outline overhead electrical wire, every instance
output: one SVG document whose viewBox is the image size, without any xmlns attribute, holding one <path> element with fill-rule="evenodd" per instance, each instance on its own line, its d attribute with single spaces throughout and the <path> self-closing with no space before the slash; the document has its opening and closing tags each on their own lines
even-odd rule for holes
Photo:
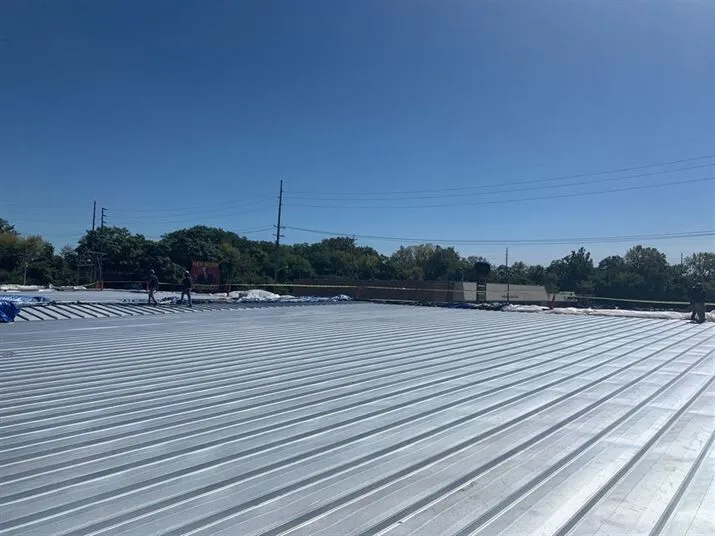
<svg viewBox="0 0 715 536">
<path fill-rule="evenodd" d="M 505 204 L 532 201 L 581 197 L 631 191 L 645 190 L 671 186 L 711 181 L 715 181 L 714 176 L 674 181 L 663 183 L 617 188 L 606 190 L 560 194 L 542 196 L 502 200 L 472 201 L 461 203 L 394 205 L 350 205 L 346 204 L 336 205 L 304 204 L 291 202 L 290 206 L 304 208 L 339 209 L 343 210 L 350 209 L 377 209 L 381 210 L 388 209 L 411 209 L 461 207 Z"/>
<path fill-rule="evenodd" d="M 232 211 L 224 213 L 212 212 L 203 212 L 178 216 L 169 218 L 155 217 L 148 216 L 146 217 L 121 217 L 121 215 L 116 218 L 112 218 L 112 210 L 108 209 L 109 218 L 107 220 L 130 225 L 138 225 L 150 223 L 183 224 L 192 219 L 205 221 L 229 218 L 275 210 L 274 206 L 269 207 L 269 206 L 240 211 L 236 211 L 235 206 Z"/>
<path fill-rule="evenodd" d="M 170 208 L 166 207 L 152 208 L 123 208 L 113 207 L 112 211 L 118 213 L 126 213 L 130 214 L 141 213 L 153 214 L 158 213 L 173 213 L 194 212 L 215 209 L 234 209 L 238 206 L 243 206 L 257 204 L 263 202 L 272 202 L 274 207 L 277 196 L 264 195 L 265 196 L 243 200 L 233 200 L 201 205 L 191 204 L 184 206 Z M 0 206 L 16 207 L 44 210 L 49 210 L 57 208 L 53 205 L 37 205 L 14 201 L 8 201 L 0 199 Z M 101 204 L 102 203 L 98 203 L 98 208 Z"/>
<path fill-rule="evenodd" d="M 250 234 L 254 234 L 269 231 L 273 231 L 273 226 L 264 226 L 262 227 L 249 228 L 244 230 L 232 230 L 231 232 L 239 235 Z"/>
<path fill-rule="evenodd" d="M 74 237 L 72 238 L 80 237 L 80 238 L 88 233 L 88 230 L 83 230 L 81 231 L 77 231 L 65 233 L 56 233 L 42 234 L 42 238 L 67 238 Z M 257 227 L 235 230 L 230 231 L 240 236 L 243 235 L 255 234 L 269 231 L 273 231 L 273 226 L 264 226 L 260 227 Z M 156 241 L 161 238 L 154 238 L 154 235 L 148 235 L 144 234 L 145 238 Z M 167 234 L 174 231 L 169 231 L 166 233 L 161 234 Z M 20 236 L 31 236 L 23 234 Z M 95 231 L 99 232 L 99 228 Z M 140 235 L 144 233 L 136 233 Z"/>
<path fill-rule="evenodd" d="M 259 233 L 267 231 L 272 231 L 274 227 L 270 226 L 263 226 L 261 227 L 257 227 L 240 229 L 236 230 L 227 230 L 227 231 L 238 235 L 251 234 Z M 168 234 L 174 232 L 176 232 L 173 230 L 162 234 Z"/>
<path fill-rule="evenodd" d="M 517 191 L 536 190 L 585 185 L 595 182 L 608 182 L 715 167 L 715 161 L 683 168 L 659 170 L 591 181 L 583 181 L 565 184 L 535 186 L 515 188 L 510 187 L 591 177 L 596 177 L 663 166 L 715 159 L 715 154 L 700 156 L 614 169 L 537 179 L 484 185 L 413 190 L 351 193 L 341 192 L 306 192 L 286 190 L 285 200 L 315 201 L 316 204 L 293 204 L 293 206 L 308 208 L 333 208 L 332 206 L 319 204 L 325 201 L 399 201 L 395 199 L 378 199 L 383 196 L 397 195 L 406 196 L 411 194 L 432 193 L 437 195 L 415 196 L 410 199 L 431 199 L 457 197 L 464 197 L 468 195 L 490 195 Z M 228 217 L 236 213 L 237 204 L 242 207 L 263 203 L 270 203 L 265 209 L 274 209 L 275 196 L 267 194 L 262 196 L 246 200 L 176 207 L 144 208 L 129 209 L 112 207 L 111 212 L 120 215 L 133 215 L 132 220 L 147 219 L 156 220 L 158 214 L 179 218 L 205 215 L 209 211 L 226 211 Z M 624 191 L 635 189 L 657 188 L 674 184 L 686 184 L 685 180 L 676 182 L 644 185 L 602 191 L 551 195 L 545 197 L 505 200 L 484 201 L 470 204 L 497 204 L 586 195 Z M 373 207 L 351 206 L 351 208 L 430 208 L 444 206 L 461 206 L 466 203 L 455 204 L 390 206 L 382 205 Z M 13 206 L 16 202 L 0 201 L 0 205 Z M 469 194 L 445 194 L 445 192 L 459 192 L 473 191 Z M 696 182 L 709 179 L 693 179 L 687 182 Z M 501 188 L 501 190 L 488 191 L 495 188 Z"/>
<path fill-rule="evenodd" d="M 468 196 L 478 196 L 527 191 L 544 190 L 567 187 L 588 185 L 596 183 L 613 182 L 632 179 L 688 171 L 713 167 L 713 164 L 699 164 L 701 165 L 692 166 L 670 170 L 658 170 L 645 173 L 615 177 L 611 177 L 603 179 L 572 182 L 563 184 L 532 186 L 521 186 L 498 190 L 493 190 L 494 186 L 479 187 L 479 191 L 467 193 L 455 194 L 437 194 L 429 195 L 409 196 L 406 200 L 433 199 L 464 198 Z M 351 196 L 348 200 L 343 197 L 318 197 L 298 195 L 291 195 L 289 189 L 285 195 L 287 199 L 312 200 L 321 202 L 326 201 L 381 201 L 374 197 L 367 197 Z M 391 202 L 396 199 L 390 199 Z"/>
<path fill-rule="evenodd" d="M 143 217 L 152 217 L 158 214 L 165 214 L 170 217 L 197 214 L 203 214 L 209 211 L 234 211 L 239 208 L 256 205 L 270 203 L 272 207 L 276 207 L 274 198 L 265 197 L 242 201 L 234 201 L 210 205 L 190 205 L 182 207 L 170 208 L 144 209 L 135 209 L 113 208 L 111 209 L 114 213 L 135 215 Z"/>
<path fill-rule="evenodd" d="M 615 181 L 715 167 L 715 161 L 677 169 L 662 169 L 629 175 L 561 184 L 545 185 L 549 183 L 591 177 L 602 177 L 616 174 L 713 159 L 715 154 L 621 168 L 553 177 L 487 185 L 396 191 L 348 193 L 304 192 L 286 192 L 286 199 L 291 207 L 322 209 L 397 209 L 420 209 L 498 205 L 533 201 L 583 197 L 649 189 L 711 181 L 715 181 L 713 176 L 610 189 L 508 199 L 485 200 L 430 204 L 384 204 L 400 200 L 384 198 L 391 195 L 436 194 L 423 196 L 416 196 L 404 200 L 430 199 L 489 195 L 530 190 L 541 190 Z M 135 209 L 109 208 L 110 226 L 113 220 L 122 225 L 144 225 L 148 223 L 185 224 L 187 219 L 197 219 L 203 221 L 230 218 L 255 213 L 275 210 L 275 198 L 272 194 L 242 201 L 229 201 L 207 205 L 192 205 L 169 208 L 139 208 Z M 690 233 L 590 238 L 582 239 L 504 240 L 481 241 L 455 240 L 447 242 L 467 244 L 533 244 L 586 243 L 652 239 L 667 240 L 671 239 L 708 237 L 715 236 L 715 230 Z M 443 241 L 437 240 L 361 235 L 362 238 L 408 242 Z M 289 229 L 335 236 L 347 236 L 343 234 L 284 226 Z M 249 233 L 273 230 L 272 225 L 242 232 Z M 377 203 L 370 205 L 357 205 L 346 203 L 361 200 Z M 312 200 L 316 203 L 290 203 L 290 199 L 303 200 Z M 541 185 L 507 189 L 503 188 L 540 183 Z M 472 192 L 461 194 L 445 194 L 445 192 Z M 335 200 L 337 204 L 320 203 Z M 502 188 L 496 191 L 486 191 L 491 188 Z M 358 197 L 372 195 L 377 198 Z M 13 205 L 12 201 L 0 204 Z M 236 210 L 243 207 L 248 210 Z"/>
<path fill-rule="evenodd" d="M 286 229 L 320 235 L 338 237 L 351 237 L 360 238 L 365 240 L 390 241 L 406 243 L 441 243 L 471 245 L 553 245 L 574 244 L 588 244 L 609 243 L 644 240 L 668 240 L 715 237 L 715 230 L 682 232 L 678 233 L 670 233 L 600 237 L 563 238 L 545 239 L 447 239 L 385 236 L 321 230 L 289 226 L 285 226 Z"/>
<path fill-rule="evenodd" d="M 700 156 L 628 167 L 566 175 L 537 179 L 532 179 L 520 181 L 515 181 L 507 183 L 497 183 L 490 185 L 467 186 L 412 190 L 390 191 L 384 191 L 371 193 L 367 192 L 326 192 L 292 191 L 293 194 L 312 196 L 328 195 L 345 196 L 376 195 L 374 196 L 395 195 L 403 195 L 429 193 L 438 193 L 450 191 L 460 191 L 475 190 L 490 187 L 498 187 L 508 185 L 519 185 L 558 181 L 622 173 L 657 167 L 698 161 L 715 158 L 715 154 L 709 154 Z M 708 165 L 715 165 L 715 163 L 709 163 Z"/>
<path fill-rule="evenodd" d="M 65 232 L 45 233 L 37 234 L 39 233 L 28 233 L 20 232 L 20 236 L 25 238 L 29 236 L 40 236 L 43 238 L 62 238 L 77 237 L 81 237 L 87 233 L 87 230 L 83 230 L 79 231 L 69 231 Z"/>
</svg>

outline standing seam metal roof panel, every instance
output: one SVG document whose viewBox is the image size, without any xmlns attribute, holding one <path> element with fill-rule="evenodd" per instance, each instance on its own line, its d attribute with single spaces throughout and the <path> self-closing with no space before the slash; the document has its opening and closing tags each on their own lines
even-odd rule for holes
<svg viewBox="0 0 715 536">
<path fill-rule="evenodd" d="M 326 535 L 371 534 L 713 534 L 713 466 L 715 328 L 676 321 L 517 314 L 441 309 L 348 304 L 326 308 L 307 307 L 213 311 L 209 314 L 23 323 L 0 331 L 0 506 L 2 535 L 157 534 Z"/>
</svg>

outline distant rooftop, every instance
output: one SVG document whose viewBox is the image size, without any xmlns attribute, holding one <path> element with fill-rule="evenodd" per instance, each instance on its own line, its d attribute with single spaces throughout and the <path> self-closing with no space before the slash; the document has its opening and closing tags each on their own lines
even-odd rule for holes
<svg viewBox="0 0 715 536">
<path fill-rule="evenodd" d="M 104 534 L 169 535 L 401 535 L 632 534 L 693 535 L 714 534 L 715 474 L 715 325 L 669 320 L 510 313 L 354 303 L 346 306 L 218 310 L 196 315 L 160 315 L 0 325 L 0 535 L 9 536 Z"/>
</svg>

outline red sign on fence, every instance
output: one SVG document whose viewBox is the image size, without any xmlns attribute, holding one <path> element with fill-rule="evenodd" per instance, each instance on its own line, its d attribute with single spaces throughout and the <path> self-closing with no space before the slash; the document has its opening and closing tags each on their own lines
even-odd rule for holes
<svg viewBox="0 0 715 536">
<path fill-rule="evenodd" d="M 192 264 L 191 274 L 195 283 L 209 285 L 218 285 L 220 282 L 220 271 L 218 263 L 195 261 Z"/>
</svg>

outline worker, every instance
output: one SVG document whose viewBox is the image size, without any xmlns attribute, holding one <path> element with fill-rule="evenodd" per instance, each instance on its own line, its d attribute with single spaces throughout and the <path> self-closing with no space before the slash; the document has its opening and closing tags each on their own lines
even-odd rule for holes
<svg viewBox="0 0 715 536">
<path fill-rule="evenodd" d="M 690 300 L 692 308 L 691 321 L 697 321 L 697 323 L 701 323 L 705 322 L 705 309 L 706 293 L 702 283 L 697 283 L 691 288 L 690 295 Z"/>
<path fill-rule="evenodd" d="M 182 289 L 181 298 L 179 303 L 183 305 L 184 296 L 186 295 L 188 299 L 188 307 L 192 307 L 192 296 L 191 298 L 192 282 L 191 275 L 189 271 L 184 271 L 184 277 L 182 281 Z"/>
<path fill-rule="evenodd" d="M 148 304 L 158 305 L 155 296 L 155 292 L 157 292 L 159 285 L 159 281 L 153 268 L 149 272 L 149 276 L 147 284 L 148 294 L 149 292 L 148 300 Z"/>
</svg>

